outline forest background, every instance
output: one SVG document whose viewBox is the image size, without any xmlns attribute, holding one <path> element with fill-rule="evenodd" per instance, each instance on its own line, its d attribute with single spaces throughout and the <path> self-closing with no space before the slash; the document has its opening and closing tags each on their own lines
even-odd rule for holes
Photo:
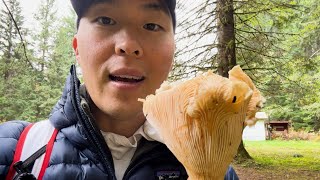
<svg viewBox="0 0 320 180">
<path fill-rule="evenodd" d="M 234 60 L 227 67 L 239 64 L 251 78 L 266 98 L 266 102 L 262 110 L 268 113 L 272 120 L 290 120 L 295 130 L 313 131 L 317 132 L 320 128 L 320 73 L 319 69 L 320 57 L 320 8 L 318 0 L 279 0 L 275 1 L 253 0 L 232 1 L 228 0 L 216 0 L 187 1 L 180 0 L 177 7 L 178 25 L 176 32 L 177 49 L 174 68 L 170 76 L 171 81 L 194 77 L 197 73 L 211 69 L 220 74 L 221 66 L 221 53 L 217 53 L 221 47 L 221 41 L 219 21 L 233 20 L 233 31 L 228 31 L 229 37 L 234 37 L 224 46 L 232 50 Z M 8 7 L 2 6 L 0 14 L 0 121 L 6 121 L 15 119 L 31 121 L 36 121 L 48 118 L 51 110 L 60 97 L 70 65 L 75 62 L 71 41 L 76 31 L 75 24 L 76 15 L 71 10 L 63 16 L 56 16 L 59 9 L 54 0 L 42 0 L 38 7 L 31 26 L 25 24 L 27 19 L 23 15 L 20 1 L 14 0 L 3 0 Z M 228 10 L 232 7 L 231 15 Z M 226 11 L 221 14 L 221 9 Z"/>
</svg>

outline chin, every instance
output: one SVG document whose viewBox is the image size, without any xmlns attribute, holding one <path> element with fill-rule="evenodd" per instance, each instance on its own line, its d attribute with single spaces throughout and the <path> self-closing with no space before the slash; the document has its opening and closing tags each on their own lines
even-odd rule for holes
<svg viewBox="0 0 320 180">
<path fill-rule="evenodd" d="M 104 104 L 103 110 L 104 108 L 104 113 L 109 115 L 112 116 L 129 116 L 130 119 L 135 117 L 130 117 L 130 116 L 134 116 L 141 113 L 142 115 L 142 103 L 140 102 L 135 102 L 121 101 L 123 102 L 119 102 L 111 104 L 106 106 Z"/>
</svg>

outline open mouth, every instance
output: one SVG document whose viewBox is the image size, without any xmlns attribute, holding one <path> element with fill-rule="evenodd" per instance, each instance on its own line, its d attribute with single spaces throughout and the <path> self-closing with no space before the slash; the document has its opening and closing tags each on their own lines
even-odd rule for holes
<svg viewBox="0 0 320 180">
<path fill-rule="evenodd" d="M 135 76 L 125 75 L 109 75 L 109 79 L 112 81 L 120 82 L 131 83 L 137 83 L 142 81 L 146 78 L 144 77 Z"/>
</svg>

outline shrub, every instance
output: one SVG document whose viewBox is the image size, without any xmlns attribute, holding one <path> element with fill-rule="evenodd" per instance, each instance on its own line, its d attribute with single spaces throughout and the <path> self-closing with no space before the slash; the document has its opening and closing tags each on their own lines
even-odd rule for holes
<svg viewBox="0 0 320 180">
<path fill-rule="evenodd" d="M 305 131 L 302 130 L 296 131 L 295 130 L 291 128 L 290 130 L 289 128 L 289 133 L 287 130 L 279 132 L 280 131 L 273 131 L 272 134 L 272 139 L 283 140 L 315 140 L 320 141 L 320 134 L 318 133 L 312 132 L 312 133 Z"/>
</svg>

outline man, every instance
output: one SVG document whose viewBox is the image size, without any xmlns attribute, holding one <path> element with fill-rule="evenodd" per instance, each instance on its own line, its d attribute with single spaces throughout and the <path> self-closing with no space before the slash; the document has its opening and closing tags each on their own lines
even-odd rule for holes
<svg viewBox="0 0 320 180">
<path fill-rule="evenodd" d="M 46 168 L 43 179 L 187 179 L 187 174 L 184 168 L 164 144 L 154 141 L 144 129 L 145 118 L 142 112 L 142 104 L 136 100 L 153 93 L 167 77 L 172 66 L 175 47 L 174 39 L 175 19 L 175 10 L 176 0 L 70 0 L 78 16 L 78 31 L 73 40 L 73 46 L 76 58 L 82 70 L 84 85 L 80 85 L 76 76 L 75 67 L 72 66 L 62 97 L 53 110 L 49 118 L 52 125 L 59 131 L 54 144 L 48 167 Z M 12 162 L 17 140 L 27 123 L 15 121 L 0 125 L 0 179 L 4 179 Z M 226 179 L 238 179 L 231 167 L 226 174 Z"/>
</svg>

